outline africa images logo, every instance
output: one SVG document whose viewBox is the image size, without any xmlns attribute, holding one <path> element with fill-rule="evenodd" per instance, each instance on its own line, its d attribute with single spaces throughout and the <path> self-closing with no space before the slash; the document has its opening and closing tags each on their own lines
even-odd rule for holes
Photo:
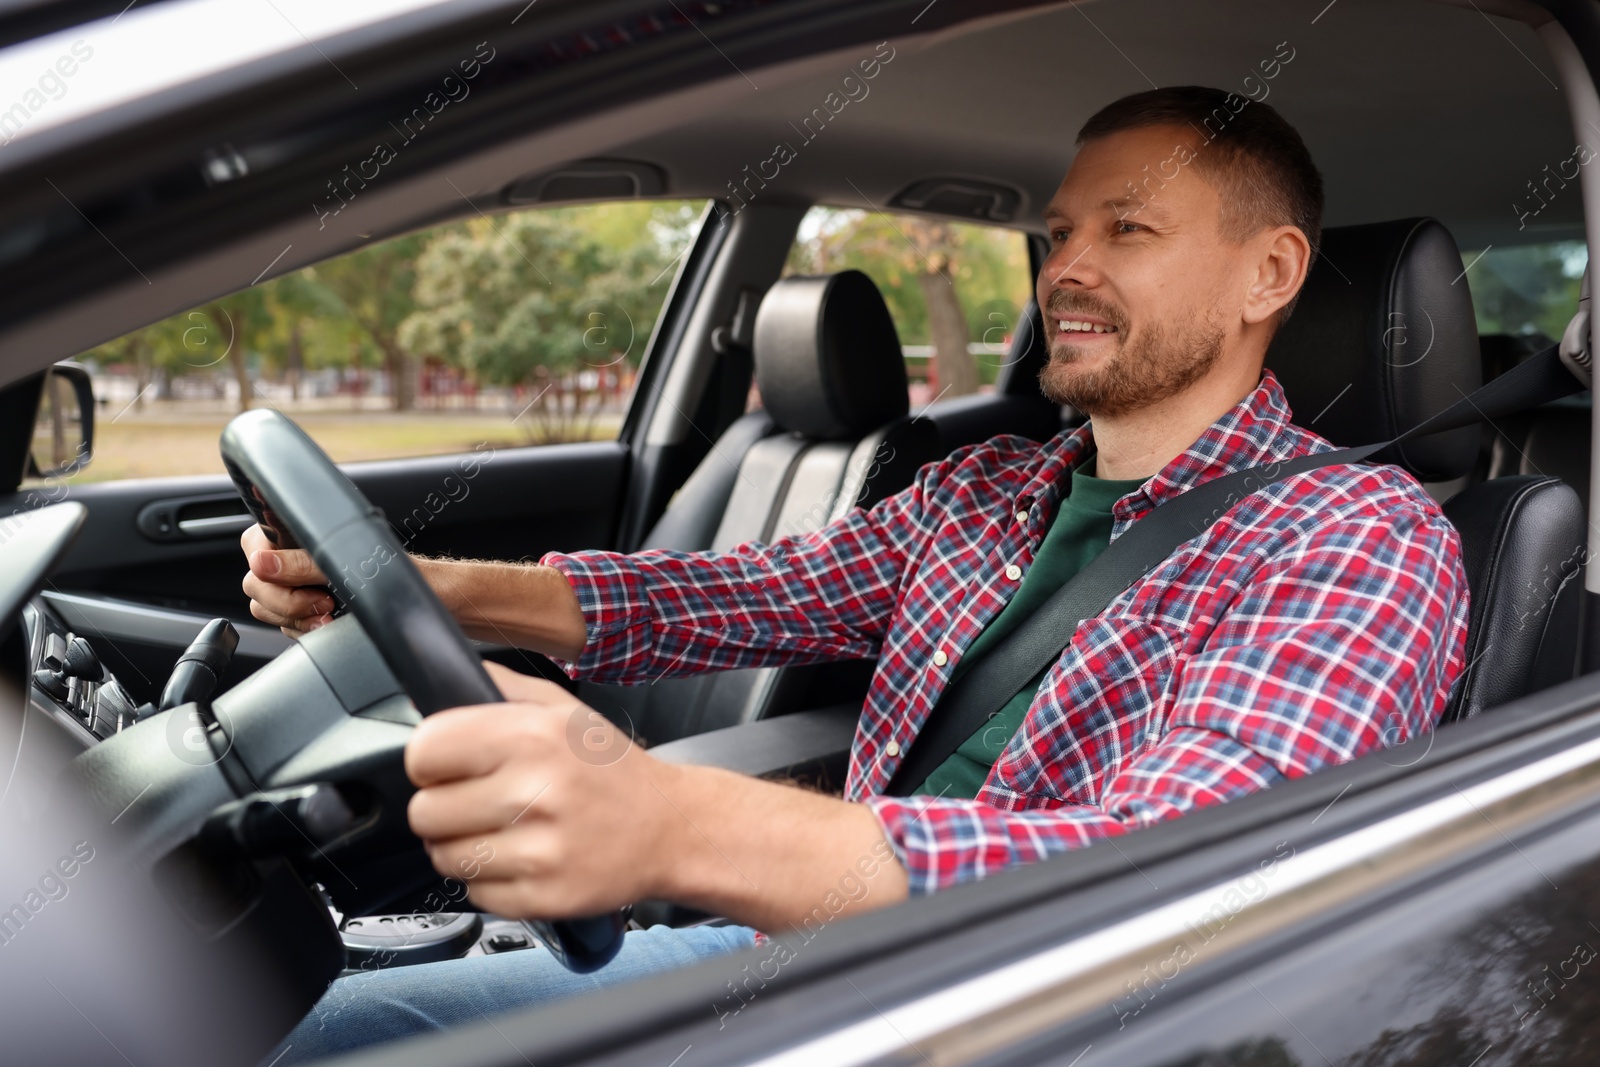
<svg viewBox="0 0 1600 1067">
<path fill-rule="evenodd" d="M 21 900 L 0 913 L 0 945 L 9 945 L 22 931 L 48 904 L 64 900 L 70 891 L 70 882 L 95 855 L 95 850 L 88 841 L 80 841 L 73 846 L 71 854 L 59 857 L 22 896 Z"/>
<path fill-rule="evenodd" d="M 51 100 L 60 100 L 67 92 L 69 87 L 66 80 L 77 73 L 81 65 L 88 62 L 94 55 L 93 47 L 80 39 L 71 43 L 67 51 L 40 74 L 35 85 L 25 90 L 18 101 L 0 113 L 0 137 L 7 146 Z"/>
</svg>

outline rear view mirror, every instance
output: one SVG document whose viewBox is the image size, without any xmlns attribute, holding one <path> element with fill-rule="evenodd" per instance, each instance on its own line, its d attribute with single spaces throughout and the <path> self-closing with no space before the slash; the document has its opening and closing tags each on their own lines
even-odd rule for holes
<svg viewBox="0 0 1600 1067">
<path fill-rule="evenodd" d="M 91 382 L 86 369 L 79 364 L 64 362 L 53 365 L 45 375 L 36 416 L 28 463 L 28 476 L 35 478 L 64 477 L 78 472 L 88 464 L 92 453 L 94 406 Z"/>
</svg>

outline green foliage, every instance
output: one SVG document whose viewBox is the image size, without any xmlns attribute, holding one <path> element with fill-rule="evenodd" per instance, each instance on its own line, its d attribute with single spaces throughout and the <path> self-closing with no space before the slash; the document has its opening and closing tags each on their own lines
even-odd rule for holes
<svg viewBox="0 0 1600 1067">
<path fill-rule="evenodd" d="M 917 276 L 937 269 L 944 256 L 967 321 L 970 341 L 999 343 L 1012 333 L 1022 306 L 1031 295 L 1032 280 L 1025 237 L 1020 232 L 966 223 L 939 223 L 936 235 L 927 220 L 847 209 L 817 207 L 808 213 L 786 263 L 785 274 L 816 274 L 856 268 L 871 277 L 883 293 L 904 345 L 931 344 L 927 307 Z M 994 369 L 990 368 L 985 380 L 993 380 Z"/>
<path fill-rule="evenodd" d="M 1489 249 L 1485 254 L 1463 253 L 1464 263 L 1470 265 L 1465 277 L 1470 285 L 1480 335 L 1500 333 L 1515 334 L 1537 332 L 1558 340 L 1576 308 L 1587 248 L 1581 240 Z"/>
<path fill-rule="evenodd" d="M 539 369 L 554 376 L 625 362 L 637 366 L 671 277 L 668 268 L 689 237 L 679 205 L 614 204 L 595 209 L 565 209 L 470 221 L 465 227 L 435 236 L 416 262 L 415 308 L 402 324 L 400 339 L 409 350 L 459 364 L 487 383 L 514 384 L 531 380 Z"/>
<path fill-rule="evenodd" d="M 319 279 L 319 267 L 310 267 L 263 284 L 272 318 L 266 329 L 252 339 L 263 356 L 266 369 L 284 371 L 285 358 L 293 334 L 299 337 L 304 367 L 311 368 L 347 365 L 351 360 L 352 347 L 363 352 L 371 345 L 363 330 L 351 317 L 343 299 Z"/>
<path fill-rule="evenodd" d="M 304 368 L 383 365 L 429 357 L 462 368 L 486 384 L 513 384 L 621 363 L 637 366 L 670 282 L 674 263 L 696 233 L 700 204 L 685 202 L 625 202 L 481 217 L 381 243 L 269 281 L 126 335 L 84 354 L 102 364 L 140 362 L 178 376 L 195 370 L 227 370 L 223 359 L 239 359 L 258 373 L 281 374 L 296 350 Z"/>
</svg>

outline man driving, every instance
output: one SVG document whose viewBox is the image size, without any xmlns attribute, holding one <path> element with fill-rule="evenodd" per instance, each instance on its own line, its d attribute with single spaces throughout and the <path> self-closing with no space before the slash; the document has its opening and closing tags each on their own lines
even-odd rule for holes
<svg viewBox="0 0 1600 1067">
<path fill-rule="evenodd" d="M 1063 653 L 906 797 L 883 792 L 941 695 L 1055 591 L 1151 510 L 1216 476 L 1334 447 L 1296 424 L 1264 356 L 1307 277 L 1321 232 L 1322 181 L 1299 134 L 1269 106 L 1210 88 L 1155 89 L 1114 101 L 1084 124 L 1070 169 L 1045 211 L 1051 246 L 1035 293 L 1050 339 L 1042 390 L 1090 420 L 1042 444 L 1004 435 L 923 467 L 909 488 L 812 533 L 720 552 L 551 553 L 537 565 L 417 559 L 421 573 L 468 634 L 541 651 L 577 677 L 629 685 L 711 670 L 871 657 L 878 662 L 858 726 L 842 799 L 710 768 L 668 764 L 608 733 L 615 760 L 587 760 L 567 742 L 575 698 L 560 686 L 488 665 L 507 703 L 450 710 L 425 719 L 406 748 L 406 771 L 417 787 L 408 818 L 441 874 L 469 877 L 471 902 L 499 915 L 556 919 L 599 914 L 639 899 L 665 899 L 731 919 L 730 925 L 630 932 L 616 960 L 592 976 L 572 975 L 541 950 L 455 960 L 340 979 L 289 1039 L 285 1063 L 482 1017 L 734 951 L 812 920 L 873 909 L 1077 848 L 1319 770 L 1433 728 L 1463 667 L 1468 596 L 1458 537 L 1432 498 L 1397 466 L 1328 465 L 1272 484 L 1240 503 L 1077 628 Z M 254 616 L 296 635 L 331 621 L 323 577 L 302 551 L 277 551 L 255 527 L 243 537 Z"/>
</svg>

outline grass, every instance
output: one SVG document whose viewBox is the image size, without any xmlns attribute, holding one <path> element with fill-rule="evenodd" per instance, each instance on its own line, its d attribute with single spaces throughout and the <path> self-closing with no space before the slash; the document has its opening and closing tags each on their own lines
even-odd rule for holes
<svg viewBox="0 0 1600 1067">
<path fill-rule="evenodd" d="M 425 412 L 308 412 L 294 414 L 294 419 L 337 462 L 383 459 L 470 451 L 480 443 L 496 447 L 523 446 L 535 443 L 525 425 L 527 418 L 515 423 L 502 414 L 475 415 Z M 85 482 L 184 475 L 224 473 L 218 449 L 219 436 L 230 415 L 131 414 L 96 424 L 93 461 L 70 481 Z M 591 439 L 613 439 L 617 431 L 618 416 L 598 416 Z"/>
</svg>

